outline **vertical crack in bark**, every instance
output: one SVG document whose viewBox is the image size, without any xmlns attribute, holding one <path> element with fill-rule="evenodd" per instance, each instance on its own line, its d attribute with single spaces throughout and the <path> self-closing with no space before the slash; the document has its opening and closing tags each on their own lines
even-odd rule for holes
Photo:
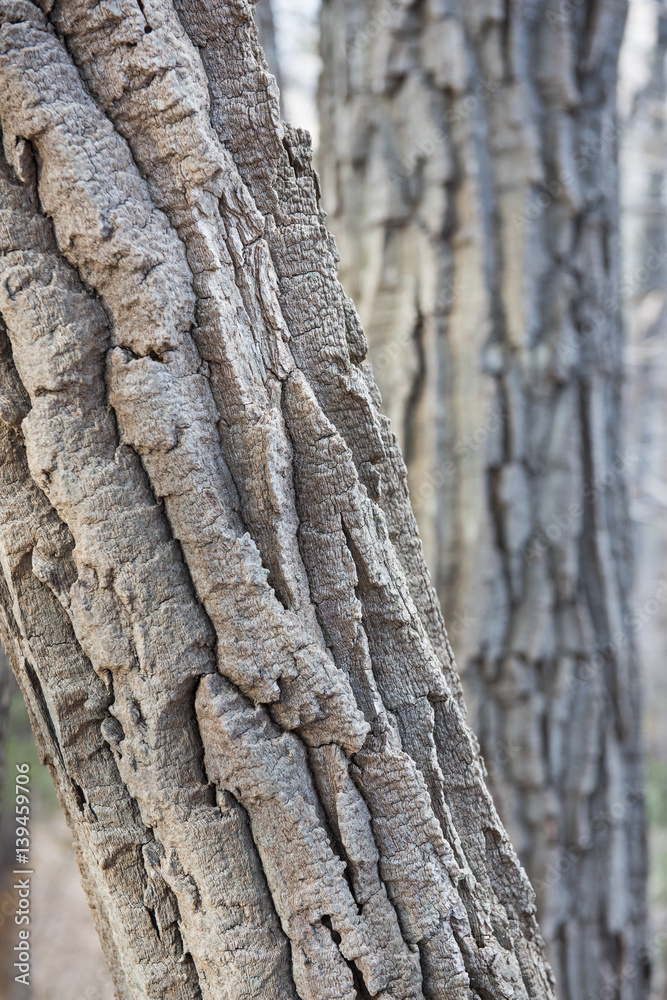
<svg viewBox="0 0 667 1000">
<path fill-rule="evenodd" d="M 418 308 L 415 321 L 411 340 L 412 340 L 417 360 L 417 369 L 413 377 L 405 405 L 404 424 L 403 432 L 404 442 L 403 452 L 406 465 L 408 468 L 415 454 L 416 444 L 420 430 L 418 423 L 420 405 L 423 401 L 426 379 L 426 361 L 424 347 L 424 317 Z"/>
</svg>

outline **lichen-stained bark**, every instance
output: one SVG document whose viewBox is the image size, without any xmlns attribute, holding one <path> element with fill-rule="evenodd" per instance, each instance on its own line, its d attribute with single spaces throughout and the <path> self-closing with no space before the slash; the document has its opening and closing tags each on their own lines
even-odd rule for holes
<svg viewBox="0 0 667 1000">
<path fill-rule="evenodd" d="M 633 639 L 637 624 L 629 609 L 629 537 L 624 477 L 633 460 L 623 443 L 619 404 L 622 362 L 618 256 L 616 65 L 626 8 L 621 0 L 585 0 L 581 3 L 441 3 L 434 0 L 323 0 L 320 163 L 324 206 L 341 252 L 341 280 L 359 308 L 382 398 L 405 454 L 416 517 L 462 673 L 471 722 L 480 738 L 495 801 L 538 891 L 538 911 L 562 998 L 644 996 L 645 862 L 637 668 Z M 457 777 L 440 761 L 446 788 Z"/>
<path fill-rule="evenodd" d="M 5 157 L 0 172 L 0 448 L 0 625 L 75 836 L 82 874 L 121 997 L 182 1000 L 525 999 L 553 996 L 531 892 L 486 790 L 477 744 L 462 718 L 459 685 L 408 502 L 404 468 L 386 419 L 379 415 L 357 314 L 336 280 L 336 249 L 322 222 L 307 136 L 280 123 L 276 88 L 257 41 L 252 6 L 244 0 L 207 4 L 161 0 L 57 0 L 44 11 L 27 0 L 0 0 L 0 116 Z"/>
</svg>

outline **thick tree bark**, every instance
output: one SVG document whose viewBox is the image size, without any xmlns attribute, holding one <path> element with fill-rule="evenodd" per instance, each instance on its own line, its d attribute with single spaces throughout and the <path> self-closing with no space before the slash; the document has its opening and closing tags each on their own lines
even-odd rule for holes
<svg viewBox="0 0 667 1000">
<path fill-rule="evenodd" d="M 463 720 L 459 685 L 408 502 L 404 466 L 387 421 L 378 412 L 357 315 L 337 282 L 335 249 L 320 215 L 307 135 L 279 122 L 277 89 L 263 59 L 249 2 L 126 0 L 109 7 L 86 0 L 56 0 L 46 14 L 27 0 L 0 0 L 0 107 L 6 163 L 0 168 L 0 312 L 2 316 L 0 422 L 0 619 L 43 755 L 50 767 L 75 837 L 83 877 L 120 998 L 351 1000 L 355 998 L 551 998 L 531 890 L 487 793 L 476 741 Z"/>
<path fill-rule="evenodd" d="M 541 922 L 563 1000 L 595 996 L 642 997 L 645 993 L 645 841 L 634 620 L 629 610 L 630 548 L 624 473 L 631 461 L 621 439 L 622 338 L 619 295 L 615 85 L 625 6 L 617 0 L 499 5 L 489 2 L 444 5 L 433 0 L 325 0 L 322 13 L 321 160 L 323 202 L 341 250 L 343 284 L 359 307 L 384 404 L 406 455 L 411 493 L 428 563 L 440 596 L 499 811 L 536 887 Z"/>
</svg>

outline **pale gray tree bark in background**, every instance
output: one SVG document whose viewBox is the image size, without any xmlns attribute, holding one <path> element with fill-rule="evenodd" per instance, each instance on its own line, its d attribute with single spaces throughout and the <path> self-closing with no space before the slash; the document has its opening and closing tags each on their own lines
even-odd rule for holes
<svg viewBox="0 0 667 1000">
<path fill-rule="evenodd" d="M 499 5 L 489 2 L 442 4 L 431 0 L 323 0 L 320 170 L 324 205 L 341 251 L 341 280 L 359 308 L 383 402 L 405 453 L 414 508 L 465 685 L 470 721 L 480 738 L 495 801 L 537 890 L 541 923 L 562 1000 L 604 996 L 639 998 L 646 994 L 648 961 L 644 949 L 646 863 L 635 620 L 629 612 L 630 540 L 624 477 L 633 460 L 621 440 L 622 333 L 619 282 L 616 86 L 617 60 L 626 11 L 619 0 Z"/>
<path fill-rule="evenodd" d="M 260 44 L 263 50 L 269 70 L 275 77 L 278 87 L 282 89 L 282 81 L 272 4 L 271 0 L 256 0 L 254 11 L 255 20 Z"/>
<path fill-rule="evenodd" d="M 629 335 L 628 413 L 632 419 L 630 436 L 637 453 L 638 470 L 633 478 L 638 490 L 635 507 L 640 521 L 648 530 L 640 530 L 639 561 L 648 565 L 644 575 L 653 579 L 659 575 L 658 553 L 650 527 L 667 498 L 661 493 L 660 476 L 664 469 L 665 422 L 664 407 L 665 350 L 667 335 L 667 193 L 665 189 L 665 164 L 667 160 L 667 115 L 665 111 L 667 96 L 667 3 L 660 1 L 640 4 L 646 16 L 653 14 L 654 43 L 645 58 L 648 65 L 647 77 L 636 93 L 626 96 L 631 103 L 624 126 L 622 149 L 622 194 L 624 205 L 623 281 L 622 294 Z"/>
<path fill-rule="evenodd" d="M 365 342 L 354 308 L 337 281 L 333 241 L 323 226 L 307 134 L 280 122 L 276 87 L 260 50 L 250 2 L 184 0 L 56 1 L 45 13 L 27 0 L 0 0 L 0 113 L 5 161 L 0 167 L 0 564 L 0 627 L 72 830 L 85 886 L 120 1000 L 351 1000 L 355 998 L 524 1000 L 553 996 L 530 888 L 488 795 L 476 741 L 464 722 L 459 684 L 409 506 L 402 461 L 364 360 Z"/>
<path fill-rule="evenodd" d="M 622 294 L 628 337 L 627 411 L 630 418 L 627 435 L 636 457 L 632 478 L 632 513 L 636 539 L 636 603 L 643 626 L 638 634 L 645 689 L 644 734 L 649 772 L 649 793 L 652 799 L 650 899 L 651 940 L 655 942 L 652 996 L 663 999 L 667 994 L 667 944 L 662 933 L 667 924 L 667 873 L 664 862 L 667 855 L 667 783 L 667 738 L 662 707 L 667 699 L 667 678 L 664 667 L 667 656 L 667 402 L 667 201 L 667 4 L 662 0 L 634 0 L 624 44 L 621 95 L 624 126 L 621 149 L 621 193 L 623 228 L 623 273 Z"/>
</svg>

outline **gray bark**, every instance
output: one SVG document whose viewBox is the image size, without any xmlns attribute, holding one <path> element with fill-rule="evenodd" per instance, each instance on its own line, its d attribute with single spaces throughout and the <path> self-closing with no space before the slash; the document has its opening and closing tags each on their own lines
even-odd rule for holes
<svg viewBox="0 0 667 1000">
<path fill-rule="evenodd" d="M 667 4 L 661 1 L 643 6 L 644 14 L 654 14 L 654 42 L 647 53 L 648 79 L 633 96 L 624 129 L 622 149 L 624 221 L 623 272 L 622 296 L 629 335 L 628 411 L 631 421 L 628 435 L 635 449 L 637 465 L 633 479 L 636 518 L 638 522 L 637 562 L 641 569 L 638 573 L 639 580 L 649 580 L 655 585 L 662 572 L 660 545 L 660 519 L 665 502 L 660 486 L 666 474 L 664 451 L 666 428 L 664 382 L 667 371 L 664 357 L 667 338 L 667 194 L 665 188 L 665 164 L 667 160 L 667 122 L 665 111 L 667 96 Z M 650 718 L 654 709 L 650 703 L 646 708 Z M 659 638 L 654 634 L 650 637 L 659 646 Z"/>
<path fill-rule="evenodd" d="M 307 135 L 280 122 L 276 87 L 258 45 L 251 3 L 235 0 L 210 5 L 191 0 L 126 0 L 108 7 L 86 0 L 56 0 L 46 14 L 27 0 L 0 0 L 0 112 L 5 160 L 0 169 L 0 377 L 0 626 L 76 841 L 83 878 L 120 999 L 247 1000 L 546 998 L 553 996 L 530 887 L 487 793 L 477 743 L 463 720 L 459 683 L 409 507 L 403 461 L 377 399 L 355 310 L 337 282 L 335 247 L 322 222 Z"/>
<path fill-rule="evenodd" d="M 624 477 L 633 460 L 621 438 L 622 339 L 618 241 L 616 74 L 626 6 L 617 0 L 587 0 L 577 4 L 469 2 L 445 4 L 431 0 L 325 0 L 322 13 L 321 168 L 323 203 L 342 254 L 341 280 L 359 308 L 382 398 L 406 457 L 413 505 L 464 682 L 471 724 L 479 736 L 495 802 L 536 888 L 540 920 L 562 999 L 645 996 L 648 960 L 644 949 L 646 861 L 635 632 L 640 625 L 629 609 L 630 539 Z"/>
</svg>

